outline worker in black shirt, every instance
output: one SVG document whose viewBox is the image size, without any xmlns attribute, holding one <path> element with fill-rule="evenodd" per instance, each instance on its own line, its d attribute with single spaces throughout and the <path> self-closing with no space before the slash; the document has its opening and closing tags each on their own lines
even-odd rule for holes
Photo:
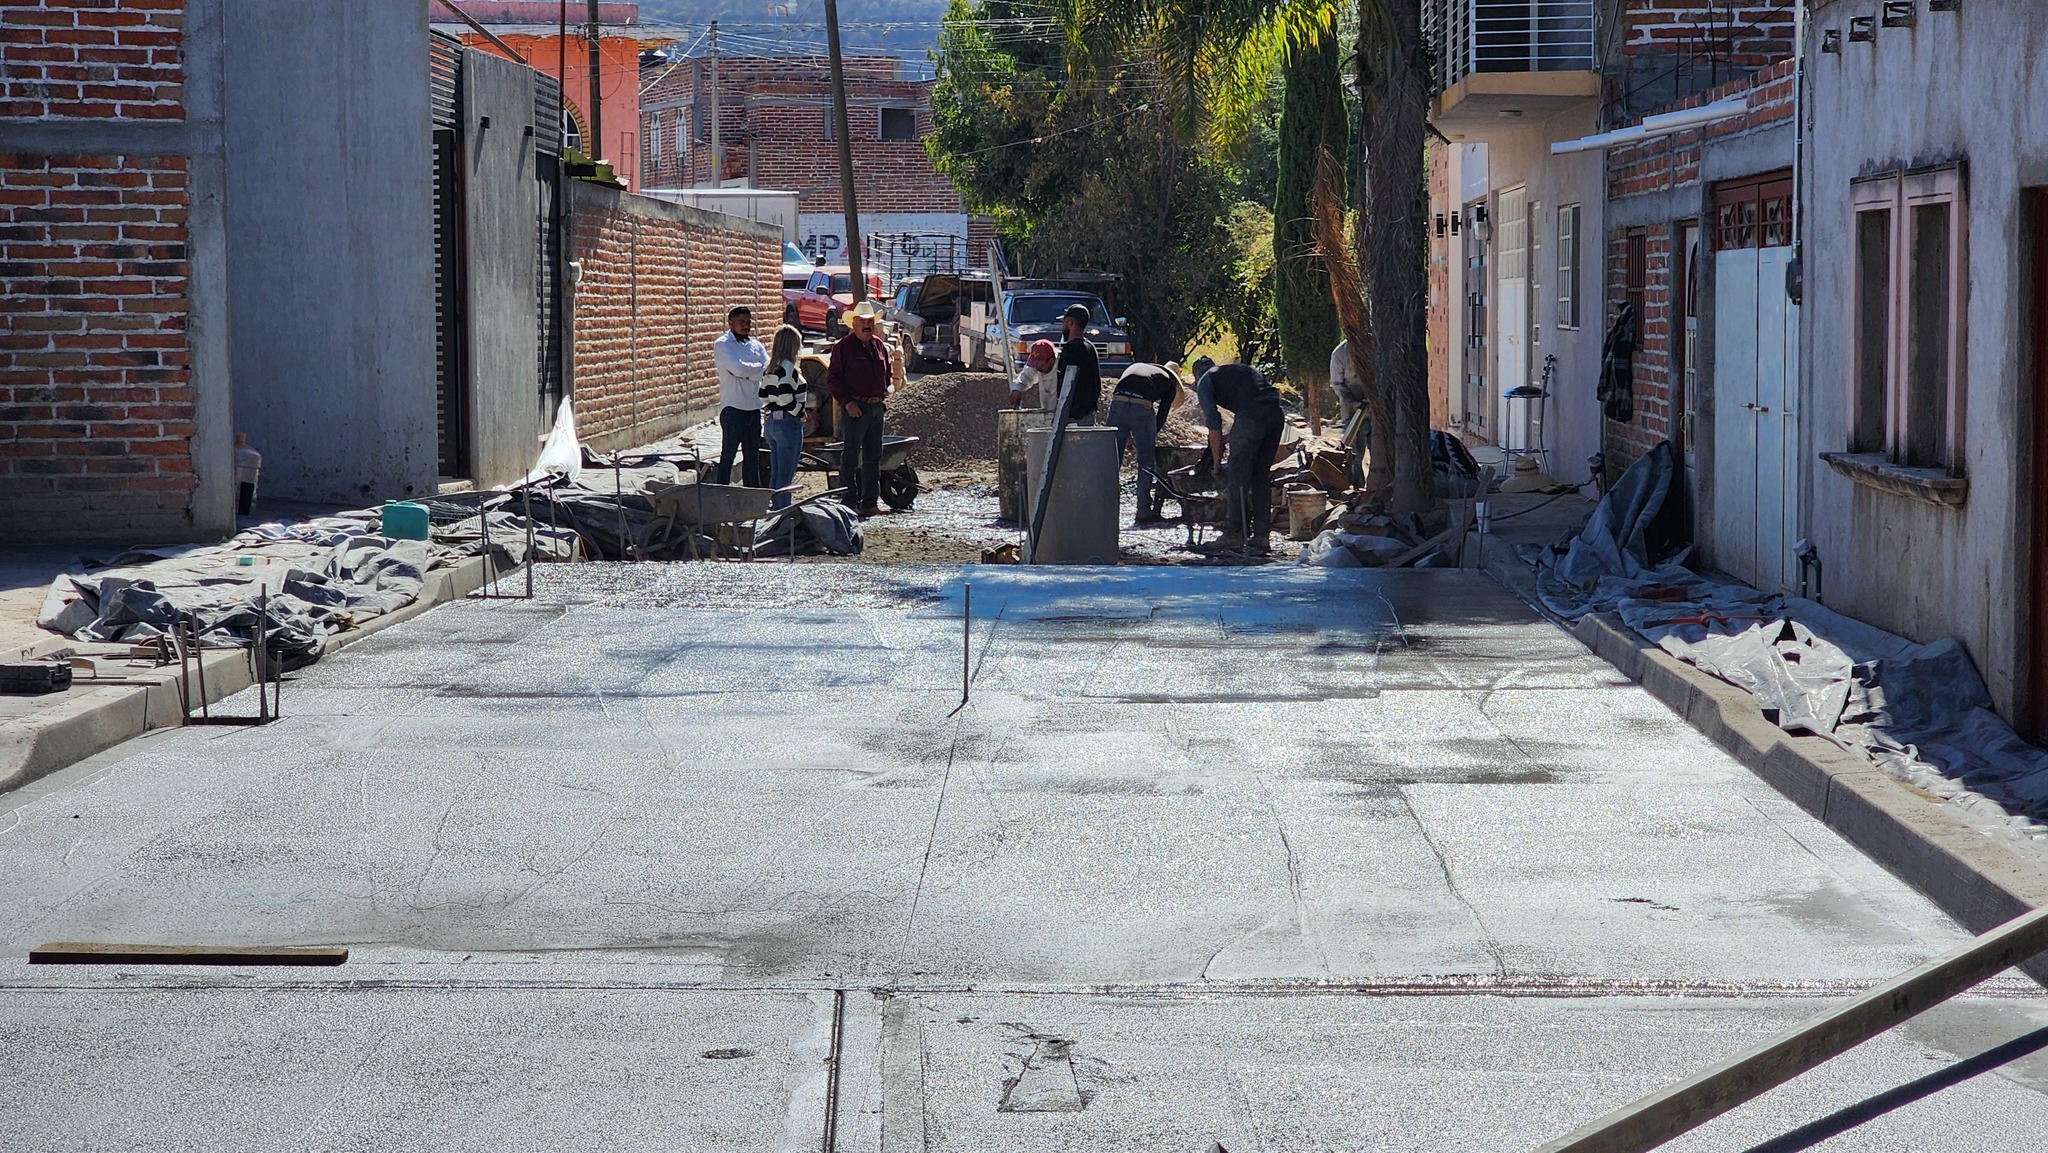
<svg viewBox="0 0 2048 1153">
<path fill-rule="evenodd" d="M 1147 363 L 1134 363 L 1122 373 L 1115 384 L 1106 420 L 1115 429 L 1119 464 L 1127 447 L 1135 441 L 1137 524 L 1147 524 L 1161 519 L 1154 498 L 1155 456 L 1158 430 L 1165 423 L 1180 393 L 1179 375 L 1170 367 Z"/>
<path fill-rule="evenodd" d="M 1093 345 L 1087 338 L 1086 330 L 1093 317 L 1087 305 L 1076 302 L 1065 310 L 1062 321 L 1065 342 L 1061 347 L 1055 370 L 1057 392 L 1064 402 L 1064 413 L 1070 425 L 1094 425 L 1099 406 L 1101 387 L 1099 358 Z"/>
<path fill-rule="evenodd" d="M 1250 553 L 1262 555 L 1268 551 L 1271 526 L 1271 466 L 1278 452 L 1284 421 L 1278 393 L 1260 372 L 1244 363 L 1213 366 L 1206 356 L 1196 361 L 1197 397 L 1208 434 L 1211 459 L 1222 459 L 1224 443 L 1220 409 L 1229 409 L 1233 417 L 1228 440 L 1227 477 L 1230 510 L 1223 545 L 1238 537 Z"/>
</svg>

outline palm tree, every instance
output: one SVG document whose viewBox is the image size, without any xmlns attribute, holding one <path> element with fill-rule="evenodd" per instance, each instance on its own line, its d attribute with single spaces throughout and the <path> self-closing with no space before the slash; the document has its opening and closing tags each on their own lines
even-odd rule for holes
<svg viewBox="0 0 2048 1153">
<path fill-rule="evenodd" d="M 1317 244 L 1327 265 L 1339 322 L 1366 380 L 1373 430 L 1371 485 L 1392 485 L 1392 508 L 1424 512 L 1434 504 L 1434 474 L 1430 454 L 1425 332 L 1427 212 L 1423 149 L 1428 107 L 1428 61 L 1421 33 L 1421 0 L 1357 0 L 1354 69 L 1363 112 L 1357 131 L 1353 180 L 1360 210 L 1348 241 L 1342 234 L 1344 179 L 1329 149 L 1319 158 L 1314 203 Z M 1242 137 L 1256 104 L 1291 49 L 1308 50 L 1337 36 L 1350 9 L 1346 0 L 1071 0 L 1069 41 L 1079 42 L 1094 32 L 1141 27 L 1153 37 L 1184 124 L 1222 145 Z"/>
</svg>

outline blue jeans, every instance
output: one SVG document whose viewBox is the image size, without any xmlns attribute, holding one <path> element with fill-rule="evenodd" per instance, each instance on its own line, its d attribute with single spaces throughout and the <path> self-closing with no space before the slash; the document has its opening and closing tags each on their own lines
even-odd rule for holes
<svg viewBox="0 0 2048 1153">
<path fill-rule="evenodd" d="M 803 420 L 793 415 L 768 413 L 763 416 L 764 431 L 770 453 L 770 470 L 769 487 L 779 490 L 792 485 L 797 469 L 803 438 Z M 780 509 L 791 503 L 791 495 L 778 492 L 771 502 L 771 509 Z"/>
<path fill-rule="evenodd" d="M 1135 462 L 1137 469 L 1136 492 L 1137 517 L 1141 520 L 1154 516 L 1153 492 L 1157 431 L 1157 413 L 1151 403 L 1113 401 L 1108 410 L 1108 424 L 1116 430 L 1117 457 L 1120 463 L 1128 446 L 1135 440 Z"/>
<path fill-rule="evenodd" d="M 761 487 L 763 470 L 760 451 L 761 435 L 761 411 L 727 407 L 720 410 L 721 451 L 716 470 L 716 482 L 721 485 L 730 485 L 733 460 L 736 453 L 743 452 L 742 477 L 746 487 Z"/>
</svg>

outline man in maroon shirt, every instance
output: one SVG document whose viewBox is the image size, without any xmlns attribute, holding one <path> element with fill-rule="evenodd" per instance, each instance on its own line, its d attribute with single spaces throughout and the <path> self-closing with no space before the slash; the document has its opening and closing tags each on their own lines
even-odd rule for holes
<svg viewBox="0 0 2048 1153">
<path fill-rule="evenodd" d="M 876 334 L 881 311 L 870 301 L 864 300 L 848 313 L 849 332 L 832 347 L 826 378 L 826 388 L 840 407 L 837 427 L 842 436 L 840 486 L 846 490 L 846 501 L 864 517 L 878 515 L 880 461 L 884 430 L 884 406 L 891 375 L 887 350 Z"/>
</svg>

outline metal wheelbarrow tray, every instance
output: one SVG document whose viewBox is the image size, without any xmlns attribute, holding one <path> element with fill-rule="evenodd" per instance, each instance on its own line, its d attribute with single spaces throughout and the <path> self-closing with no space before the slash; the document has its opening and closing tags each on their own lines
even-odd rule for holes
<svg viewBox="0 0 2048 1153">
<path fill-rule="evenodd" d="M 766 514 L 775 493 L 773 489 L 717 484 L 693 480 L 652 490 L 647 495 L 656 513 L 672 523 L 697 528 L 757 520 Z"/>
<path fill-rule="evenodd" d="M 909 461 L 910 450 L 920 441 L 916 436 L 884 436 L 879 462 L 881 499 L 893 509 L 900 511 L 910 509 L 920 489 L 918 475 Z M 843 451 L 843 441 L 835 441 L 805 451 L 800 458 L 800 468 L 816 471 L 835 471 L 840 467 Z"/>
</svg>

